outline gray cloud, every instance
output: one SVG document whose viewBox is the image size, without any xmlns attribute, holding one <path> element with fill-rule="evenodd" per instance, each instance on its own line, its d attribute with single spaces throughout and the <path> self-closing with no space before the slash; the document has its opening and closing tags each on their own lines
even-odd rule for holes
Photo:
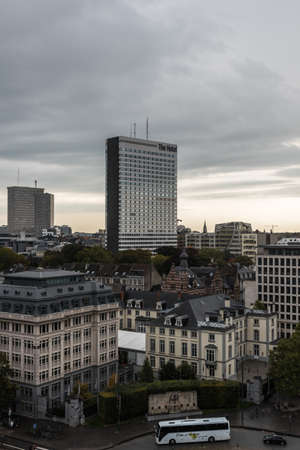
<svg viewBox="0 0 300 450">
<path fill-rule="evenodd" d="M 256 39 L 256 32 L 261 36 L 267 35 L 256 12 L 248 6 L 248 18 L 239 2 L 228 0 L 226 8 L 193 0 L 186 2 L 171 0 L 112 0 L 108 2 L 93 0 L 27 0 L 23 2 L 8 0 L 1 6 L 0 23 L 0 160 L 2 188 L 16 182 L 16 169 L 20 166 L 23 184 L 31 184 L 35 177 L 53 193 L 81 193 L 95 197 L 104 192 L 104 153 L 105 137 L 128 133 L 130 122 L 136 119 L 138 136 L 144 136 L 145 116 L 150 116 L 150 138 L 168 140 L 179 144 L 179 163 L 180 175 L 193 177 L 245 170 L 273 168 L 283 180 L 258 182 L 264 192 L 285 196 L 291 187 L 279 187 L 294 173 L 288 167 L 300 164 L 299 147 L 283 145 L 297 139 L 300 110 L 300 93 L 293 85 L 282 63 L 282 71 L 269 51 L 268 41 Z M 241 189 L 249 189 L 248 195 L 260 195 L 250 190 L 255 181 L 223 183 L 216 183 L 213 189 L 233 190 L 226 193 L 211 193 L 215 196 L 226 195 L 235 199 Z M 79 214 L 97 209 L 103 213 L 103 202 L 88 204 L 83 200 L 76 205 Z M 258 20 L 258 27 L 249 36 L 241 30 L 244 24 L 248 34 L 249 22 Z M 71 207 L 72 201 L 58 204 L 58 213 Z M 296 17 L 299 7 L 292 1 L 291 16 Z M 283 11 L 272 9 L 271 14 L 278 18 Z M 269 13 L 268 5 L 261 5 L 262 13 Z M 278 59 L 286 57 L 282 49 Z M 202 191 L 198 196 L 204 198 L 206 194 Z"/>
</svg>

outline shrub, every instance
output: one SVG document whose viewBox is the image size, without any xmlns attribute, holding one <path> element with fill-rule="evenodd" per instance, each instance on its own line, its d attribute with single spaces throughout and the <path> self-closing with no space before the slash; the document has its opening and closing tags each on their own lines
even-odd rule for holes
<svg viewBox="0 0 300 450">
<path fill-rule="evenodd" d="M 115 393 L 113 392 L 101 392 L 99 395 L 99 414 L 101 419 L 104 424 L 111 424 L 116 422 L 118 417 L 117 397 Z"/>
<path fill-rule="evenodd" d="M 121 419 L 123 420 L 144 415 L 148 412 L 148 395 L 153 394 L 164 393 L 172 391 L 197 391 L 198 408 L 203 409 L 216 409 L 223 408 L 230 409 L 238 406 L 240 395 L 240 384 L 237 382 L 227 381 L 199 380 L 196 379 L 192 380 L 178 380 L 156 381 L 151 383 L 116 386 L 111 391 L 100 393 L 100 416 L 105 424 L 117 422 L 118 413 L 117 402 L 117 389 L 121 397 Z"/>
<path fill-rule="evenodd" d="M 134 389 L 129 389 L 121 392 L 121 419 L 127 419 L 144 415 L 148 412 L 148 395 L 147 386 L 138 386 Z"/>
</svg>

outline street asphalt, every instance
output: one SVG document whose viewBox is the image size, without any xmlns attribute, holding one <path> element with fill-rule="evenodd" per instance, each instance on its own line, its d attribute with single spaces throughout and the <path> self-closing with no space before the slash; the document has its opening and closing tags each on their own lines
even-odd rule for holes
<svg viewBox="0 0 300 450">
<path fill-rule="evenodd" d="M 187 445 L 182 444 L 173 446 L 173 449 L 184 450 L 200 450 L 204 449 L 211 450 L 227 450 L 231 449 L 248 450 L 258 450 L 263 449 L 265 450 L 279 448 L 275 446 L 263 444 L 262 439 L 265 433 L 261 431 L 257 431 L 242 429 L 232 429 L 232 437 L 230 441 L 213 443 L 185 444 Z M 115 447 L 115 450 L 147 450 L 171 448 L 167 446 L 159 446 L 155 444 L 153 435 L 148 435 L 120 445 Z M 294 437 L 287 437 L 287 449 L 299 450 L 300 446 L 300 438 Z"/>
</svg>

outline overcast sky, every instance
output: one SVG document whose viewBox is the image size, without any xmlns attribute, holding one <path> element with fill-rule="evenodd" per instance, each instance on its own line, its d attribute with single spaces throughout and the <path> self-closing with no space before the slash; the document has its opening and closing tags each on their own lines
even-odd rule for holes
<svg viewBox="0 0 300 450">
<path fill-rule="evenodd" d="M 104 147 L 107 136 L 128 135 L 131 121 L 137 122 L 137 137 L 144 137 L 146 116 L 150 117 L 150 138 L 178 143 L 178 215 L 185 225 L 200 230 L 205 218 L 211 232 L 216 222 L 242 220 L 262 229 L 274 224 L 279 226 L 276 230 L 300 230 L 300 90 L 299 23 L 300 5 L 298 0 L 209 0 L 0 0 L 0 223 L 6 223 L 6 185 L 17 185 L 17 173 L 20 168 L 20 185 L 33 186 L 36 178 L 39 185 L 55 195 L 55 224 L 70 224 L 74 230 L 91 231 L 104 227 Z"/>
</svg>

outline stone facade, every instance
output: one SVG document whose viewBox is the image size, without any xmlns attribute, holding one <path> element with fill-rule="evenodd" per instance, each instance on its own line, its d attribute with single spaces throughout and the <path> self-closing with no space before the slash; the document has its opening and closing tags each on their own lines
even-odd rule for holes
<svg viewBox="0 0 300 450">
<path fill-rule="evenodd" d="M 188 300 L 156 319 L 143 320 L 146 331 L 146 354 L 154 371 L 158 372 L 169 360 L 177 367 L 184 361 L 190 364 L 197 377 L 207 379 L 238 379 L 237 369 L 239 360 L 255 360 L 267 363 L 270 351 L 276 346 L 277 336 L 277 314 L 256 310 L 250 310 L 240 305 L 234 305 L 230 300 L 220 296 L 208 296 Z"/>
<path fill-rule="evenodd" d="M 155 394 L 150 394 L 148 400 L 148 415 L 163 414 L 171 414 L 185 412 L 194 411 L 198 409 L 197 402 L 197 391 L 189 391 L 185 392 L 177 391 L 172 391 L 167 393 Z"/>
<path fill-rule="evenodd" d="M 90 391 L 98 391 L 105 388 L 111 375 L 117 373 L 118 358 L 117 345 L 118 317 L 118 304 L 110 288 L 105 288 L 93 281 L 87 281 L 83 274 L 76 272 L 45 270 L 24 272 L 8 275 L 0 286 L 0 351 L 6 355 L 12 369 L 12 380 L 18 385 L 17 396 L 17 405 L 19 413 L 35 417 L 45 411 L 61 405 L 77 383 L 87 383 Z"/>
</svg>

